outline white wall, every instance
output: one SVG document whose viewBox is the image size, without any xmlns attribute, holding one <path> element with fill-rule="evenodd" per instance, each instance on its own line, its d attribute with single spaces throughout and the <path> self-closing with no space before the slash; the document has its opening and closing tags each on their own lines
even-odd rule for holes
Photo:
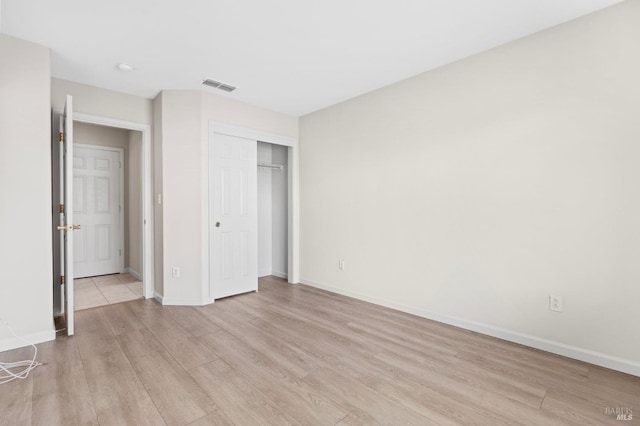
<svg viewBox="0 0 640 426">
<path fill-rule="evenodd" d="M 51 104 L 53 108 L 62 109 L 67 95 L 72 95 L 74 99 L 74 111 L 107 118 L 111 118 L 126 121 L 151 125 L 153 121 L 153 100 L 136 96 L 69 81 L 56 78 L 51 78 Z"/>
<path fill-rule="evenodd" d="M 80 122 L 74 122 L 74 144 L 82 144 L 102 146 L 107 146 L 116 148 L 120 148 L 126 151 L 128 150 L 129 142 L 129 130 L 116 128 L 112 127 Z"/>
<path fill-rule="evenodd" d="M 4 273 L 0 287 L 0 318 L 10 324 L 17 334 L 35 343 L 55 339 L 53 323 L 52 290 L 52 234 L 51 171 L 50 82 L 49 49 L 38 45 L 0 34 L 0 199 L 0 264 Z M 24 346 L 23 342 L 15 340 L 4 326 L 0 323 L 0 351 Z"/>
<path fill-rule="evenodd" d="M 201 300 L 201 265 L 200 250 L 203 239 L 207 239 L 207 235 L 200 228 L 201 219 L 200 200 L 200 144 L 201 106 L 200 93 L 193 91 L 163 91 L 161 99 L 162 108 L 161 125 L 161 140 L 156 139 L 156 144 L 161 144 L 162 156 L 153 161 L 161 161 L 162 177 L 162 211 L 163 219 L 162 242 L 163 259 L 156 258 L 156 263 L 161 262 L 163 279 L 163 304 L 173 300 L 175 304 L 193 304 L 192 300 Z M 173 266 L 180 267 L 182 273 L 179 278 L 172 277 L 171 270 Z"/>
<path fill-rule="evenodd" d="M 162 271 L 163 291 L 160 295 L 164 304 L 202 304 L 209 301 L 208 280 L 209 269 L 208 250 L 208 163 L 208 130 L 209 120 L 296 138 L 298 130 L 296 118 L 250 105 L 220 96 L 199 91 L 164 90 L 153 102 L 161 122 L 156 121 L 155 143 L 162 154 L 155 156 L 155 167 L 162 167 L 162 218 L 163 224 L 162 247 Z M 181 277 L 175 278 L 170 275 L 173 266 L 181 267 Z"/>
<path fill-rule="evenodd" d="M 640 268 L 640 198 L 638 193 L 640 148 L 640 56 L 636 54 L 640 31 L 640 1 L 627 1 L 611 8 L 308 115 L 300 120 L 301 266 L 302 281 L 402 309 L 640 374 L 640 339 L 636 338 L 640 321 Z M 564 297 L 564 313 L 555 313 L 548 310 L 548 296 L 552 293 Z M 337 269 L 340 258 L 346 260 L 345 272 Z"/>
</svg>

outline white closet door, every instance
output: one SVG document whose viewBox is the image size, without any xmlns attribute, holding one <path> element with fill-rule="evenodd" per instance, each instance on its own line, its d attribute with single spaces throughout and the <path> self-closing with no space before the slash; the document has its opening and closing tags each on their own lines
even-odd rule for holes
<svg viewBox="0 0 640 426">
<path fill-rule="evenodd" d="M 117 273 L 121 272 L 122 247 L 120 239 L 120 211 L 122 207 L 120 203 L 120 168 L 122 167 L 118 151 L 76 146 L 74 154 L 73 168 L 74 200 L 74 219 L 77 224 L 81 225 L 81 229 L 74 232 L 74 246 L 75 250 L 74 263 L 75 278 Z"/>
<path fill-rule="evenodd" d="M 210 215 L 209 219 L 210 257 L 210 293 L 214 299 L 258 290 L 257 264 L 257 141 L 213 133 L 209 148 L 209 185 Z"/>
</svg>

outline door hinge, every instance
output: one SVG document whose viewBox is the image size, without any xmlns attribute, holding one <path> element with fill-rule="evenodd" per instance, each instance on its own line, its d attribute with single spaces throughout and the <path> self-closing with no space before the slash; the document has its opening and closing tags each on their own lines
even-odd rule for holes
<svg viewBox="0 0 640 426">
<path fill-rule="evenodd" d="M 64 140 L 64 134 L 63 132 L 59 132 L 59 142 L 63 142 Z"/>
<path fill-rule="evenodd" d="M 65 277 L 66 276 L 62 275 L 60 277 L 60 285 L 64 285 L 65 283 Z"/>
<path fill-rule="evenodd" d="M 61 213 L 65 213 L 65 209 L 64 204 L 60 204 L 59 208 L 59 212 Z"/>
<path fill-rule="evenodd" d="M 122 256 L 122 251 L 123 250 L 119 249 L 119 256 Z"/>
</svg>

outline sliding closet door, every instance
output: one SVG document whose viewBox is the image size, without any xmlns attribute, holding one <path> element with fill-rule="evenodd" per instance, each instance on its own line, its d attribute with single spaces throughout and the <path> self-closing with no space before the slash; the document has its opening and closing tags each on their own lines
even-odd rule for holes
<svg viewBox="0 0 640 426">
<path fill-rule="evenodd" d="M 210 138 L 209 155 L 209 234 L 210 256 L 210 292 L 214 299 L 257 290 L 258 286 L 257 237 L 257 141 L 215 133 Z"/>
</svg>

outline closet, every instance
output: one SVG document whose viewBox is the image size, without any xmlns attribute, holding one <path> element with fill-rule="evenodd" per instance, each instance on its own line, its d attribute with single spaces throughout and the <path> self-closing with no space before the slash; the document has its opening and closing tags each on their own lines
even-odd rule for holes
<svg viewBox="0 0 640 426">
<path fill-rule="evenodd" d="M 273 275 L 282 278 L 287 278 L 288 264 L 288 173 L 288 148 L 285 146 L 261 142 L 257 143 L 258 214 L 258 277 Z"/>
</svg>

